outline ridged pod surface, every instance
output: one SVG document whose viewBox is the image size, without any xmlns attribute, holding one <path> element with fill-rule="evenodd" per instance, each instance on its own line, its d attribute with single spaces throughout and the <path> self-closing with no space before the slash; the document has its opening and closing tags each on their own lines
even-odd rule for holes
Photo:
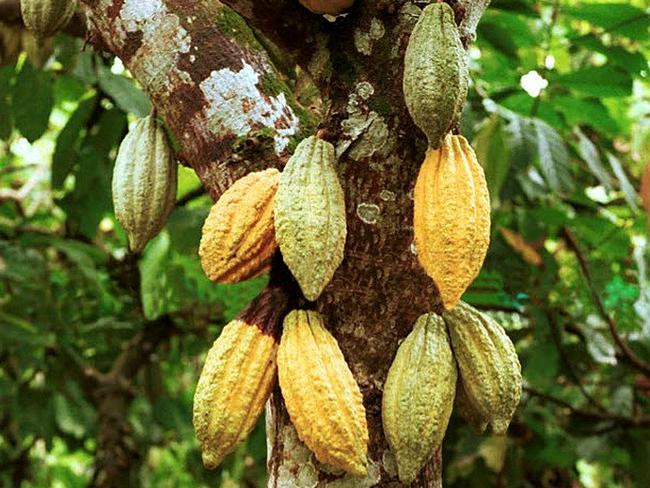
<svg viewBox="0 0 650 488">
<path fill-rule="evenodd" d="M 113 202 L 116 216 L 126 231 L 132 252 L 140 252 L 150 239 L 154 237 L 164 226 L 175 204 L 177 188 L 177 166 L 165 131 L 151 115 L 140 120 L 121 143 L 115 164 L 112 183 Z"/>
<path fill-rule="evenodd" d="M 521 367 L 513 344 L 502 327 L 491 318 L 468 305 L 462 302 L 458 306 L 444 314 L 444 319 L 447 324 L 451 339 L 454 355 L 458 364 L 463 386 L 468 400 L 476 413 L 491 425 L 495 434 L 504 434 L 520 400 L 522 386 Z"/>
<path fill-rule="evenodd" d="M 212 208 L 204 224 L 199 251 L 202 266 L 209 279 L 222 283 L 236 283 L 252 277 L 268 269 L 271 258 L 277 247 L 275 237 L 273 217 L 275 196 L 277 191 L 280 174 L 277 169 L 268 169 L 260 172 L 251 173 L 235 182 L 219 199 Z"/>
<path fill-rule="evenodd" d="M 457 120 L 462 110 L 468 90 L 468 71 L 466 56 L 454 18 L 454 13 L 450 6 L 445 3 L 436 3 L 425 7 L 412 33 L 406 50 L 404 63 L 403 88 L 406 105 L 416 125 L 426 134 L 430 147 L 438 148 L 442 140 Z"/>
<path fill-rule="evenodd" d="M 315 455 L 319 461 L 336 467 L 354 475 L 363 476 L 367 474 L 367 454 L 368 432 L 361 392 L 334 337 L 325 329 L 322 317 L 316 311 L 294 310 L 284 320 L 282 337 L 278 353 L 279 382 L 287 410 L 299 437 Z"/>
<path fill-rule="evenodd" d="M 20 0 L 22 16 L 25 26 L 40 37 L 47 37 L 53 35 L 60 30 L 65 27 L 72 17 L 78 5 L 78 0 Z"/>
<path fill-rule="evenodd" d="M 267 288 L 234 320 L 224 327 L 221 334 L 208 353 L 194 396 L 193 413 L 193 422 L 196 434 L 201 446 L 204 465 L 210 469 L 217 467 L 226 455 L 232 452 L 248 435 L 255 425 L 273 388 L 277 369 L 276 357 L 280 322 L 286 310 L 287 300 L 279 288 Z"/>
<path fill-rule="evenodd" d="M 298 282 L 306 298 L 314 301 L 330 281 L 343 258 L 347 231 L 344 195 L 334 165 L 336 159 L 333 145 L 312 135 L 300 143 L 281 174 L 275 205 L 275 223 L 276 237 L 286 264 Z"/>
<path fill-rule="evenodd" d="M 453 357 L 444 321 L 441 316 L 431 313 L 420 316 L 411 332 L 400 346 L 390 368 L 384 387 L 382 406 L 382 417 L 385 436 L 397 462 L 399 478 L 404 483 L 411 483 L 442 442 L 453 409 L 457 377 L 456 363 Z"/>
<path fill-rule="evenodd" d="M 455 400 L 454 404 L 454 408 L 461 417 L 469 424 L 470 424 L 475 431 L 480 434 L 486 430 L 488 423 L 473 406 L 468 397 L 461 379 L 459 378 L 457 383 Z"/>
<path fill-rule="evenodd" d="M 300 0 L 301 4 L 312 12 L 318 14 L 322 14 L 337 15 L 350 7 L 354 4 L 354 0 Z"/>
<path fill-rule="evenodd" d="M 434 281 L 439 291 L 445 308 L 450 309 L 456 305 L 467 288 L 479 273 L 489 246 L 490 234 L 490 200 L 484 173 L 472 148 L 463 136 L 448 135 L 440 149 L 429 149 L 417 179 L 414 192 L 414 235 L 419 260 L 426 272 Z"/>
</svg>

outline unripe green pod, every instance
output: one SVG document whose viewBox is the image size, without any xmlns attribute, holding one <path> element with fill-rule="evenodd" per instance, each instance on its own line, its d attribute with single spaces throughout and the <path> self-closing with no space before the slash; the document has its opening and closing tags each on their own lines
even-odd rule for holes
<svg viewBox="0 0 650 488">
<path fill-rule="evenodd" d="M 502 327 L 491 318 L 461 301 L 458 306 L 444 313 L 444 319 L 449 329 L 454 355 L 457 361 L 467 399 L 479 417 L 488 421 L 496 434 L 505 434 L 520 399 L 522 386 L 521 367 L 514 346 Z"/>
<path fill-rule="evenodd" d="M 40 37 L 47 37 L 53 35 L 66 26 L 74 14 L 78 4 L 78 0 L 21 0 L 21 11 L 23 20 L 26 27 Z"/>
<path fill-rule="evenodd" d="M 397 462 L 399 478 L 404 483 L 410 483 L 416 478 L 419 472 L 440 445 L 445 434 L 453 407 L 457 377 L 456 364 L 453 357 L 444 321 L 441 316 L 431 313 L 419 317 L 412 331 L 400 346 L 388 374 L 384 387 L 382 410 L 384 433 Z"/>
<path fill-rule="evenodd" d="M 275 200 L 274 218 L 276 238 L 285 262 L 298 282 L 306 298 L 314 301 L 330 281 L 343 258 L 347 231 L 344 194 L 334 166 L 336 159 L 333 145 L 312 135 L 301 142 L 283 170 Z"/>
<path fill-rule="evenodd" d="M 434 3 L 424 9 L 411 35 L 405 55 L 403 86 L 404 95 L 407 107 L 415 123 L 426 135 L 432 148 L 438 148 L 443 138 L 449 131 L 457 120 L 462 110 L 468 90 L 468 71 L 466 56 L 454 18 L 454 13 L 450 6 L 445 3 Z"/>
<path fill-rule="evenodd" d="M 488 423 L 473 406 L 468 397 L 461 379 L 459 377 L 457 384 L 454 408 L 457 412 L 478 434 L 482 434 L 486 429 Z"/>
<path fill-rule="evenodd" d="M 140 252 L 150 239 L 154 237 L 164 226 L 175 204 L 177 187 L 177 166 L 165 131 L 151 115 L 140 120 L 121 143 L 115 164 L 112 183 L 112 189 L 115 214 L 127 233 L 130 249 L 134 252 Z"/>
</svg>

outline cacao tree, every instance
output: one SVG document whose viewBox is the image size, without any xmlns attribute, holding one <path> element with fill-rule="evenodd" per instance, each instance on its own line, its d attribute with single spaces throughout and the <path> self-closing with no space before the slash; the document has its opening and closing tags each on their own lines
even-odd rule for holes
<svg viewBox="0 0 650 488">
<path fill-rule="evenodd" d="M 93 431 L 91 486 L 131 486 L 148 483 L 139 475 L 141 423 L 133 420 L 141 396 L 159 400 L 163 375 L 183 374 L 183 360 L 217 356 L 235 372 L 244 356 L 268 363 L 278 347 L 281 320 L 290 309 L 307 307 L 317 345 L 341 348 L 331 365 L 340 384 L 352 434 L 333 449 L 368 456 L 367 473 L 355 478 L 323 465 L 317 458 L 360 475 L 362 468 L 318 447 L 319 439 L 299 438 L 300 421 L 328 423 L 328 402 L 337 392 L 324 389 L 322 399 L 282 386 L 301 370 L 318 371 L 318 356 L 301 357 L 299 345 L 279 352 L 280 385 L 270 375 L 258 377 L 264 391 L 272 391 L 266 410 L 268 486 L 401 486 L 399 477 L 421 487 L 442 486 L 444 459 L 448 485 L 537 485 L 557 475 L 557 486 L 569 486 L 573 476 L 548 451 L 563 444 L 555 432 L 541 434 L 549 403 L 566 417 L 566 432 L 614 429 L 618 443 L 643 457 L 649 410 L 648 292 L 645 248 L 637 242 L 646 230 L 632 182 L 642 168 L 620 165 L 627 150 L 616 136 L 633 132 L 616 124 L 627 119 L 600 98 L 629 96 L 633 80 L 647 84 L 647 11 L 615 4 L 616 16 L 563 1 L 549 5 L 525 1 L 448 0 L 441 30 L 458 33 L 458 42 L 426 44 L 435 26 L 413 30 L 429 2 L 402 0 L 311 1 L 285 0 L 180 1 L 82 0 L 74 11 L 68 1 L 54 26 L 38 20 L 47 1 L 30 11 L 16 1 L 0 1 L 3 67 L 0 76 L 0 133 L 7 141 L 8 162 L 29 143 L 53 139 L 50 187 L 66 219 L 52 234 L 51 217 L 33 216 L 23 203 L 33 186 L 3 189 L 0 202 L 11 205 L 2 228 L 2 302 L 10 305 L 0 316 L 8 325 L 0 357 L 18 406 L 41 388 L 55 388 L 56 435 L 2 416 L 9 480 L 15 484 L 30 477 L 31 461 L 41 439 L 63 438 L 71 446 Z M 511 428 L 512 441 L 490 436 L 480 448 L 525 461 L 509 464 L 474 453 L 471 475 L 462 470 L 466 444 L 480 442 L 452 417 L 447 437 L 431 459 L 398 447 L 399 426 L 382 419 L 382 400 L 400 410 L 399 398 L 419 394 L 446 418 L 425 444 L 439 445 L 452 409 L 444 394 L 456 390 L 456 366 L 445 373 L 443 385 L 405 385 L 399 381 L 423 371 L 445 372 L 437 363 L 464 332 L 503 350 L 504 363 L 484 365 L 500 379 L 501 389 L 465 388 L 454 408 L 479 431 L 486 427 L 491 397 L 512 399 L 491 426 L 502 434 L 519 398 L 513 341 L 523 354 L 524 403 Z M 213 405 L 246 402 L 256 414 L 264 408 L 255 388 L 241 398 L 216 394 L 205 384 L 216 377 L 225 392 L 237 381 L 208 368 L 198 383 L 194 419 L 206 466 L 214 467 L 255 428 L 255 416 L 237 419 L 241 431 L 221 433 L 220 452 L 207 428 Z M 158 195 L 134 190 L 129 180 L 114 182 L 114 215 L 108 174 L 126 161 L 119 146 L 135 145 L 155 130 L 166 157 L 153 157 L 145 172 L 168 175 Z M 483 335 L 453 329 L 454 311 L 438 316 L 458 300 L 477 274 L 487 250 L 489 222 L 454 210 L 470 200 L 489 213 L 488 197 L 494 216 L 486 267 L 463 299 L 519 325 L 508 327 L 513 342 L 493 327 L 491 317 L 474 318 Z M 418 234 L 418 200 L 425 214 L 444 207 L 448 227 L 460 219 L 479 244 L 468 250 L 464 239 L 446 243 L 437 228 L 420 228 L 441 240 L 429 251 Z M 463 154 L 472 153 L 464 133 L 476 148 L 453 187 L 436 188 L 434 157 L 446 158 L 448 131 Z M 559 88 L 549 96 L 528 96 L 519 88 L 519 67 L 539 56 L 540 72 Z M 329 191 L 321 202 L 298 209 L 300 197 L 317 193 L 295 174 L 292 162 L 318 150 L 321 157 L 308 171 Z M 256 350 L 239 333 L 257 320 L 259 302 L 276 303 L 273 331 L 266 332 Z M 199 262 L 210 279 L 225 283 L 253 277 L 263 268 L 270 277 L 255 279 L 223 314 L 214 305 L 228 291 L 198 275 Z M 198 176 L 201 185 L 180 194 L 166 230 L 144 247 L 172 213 L 175 179 L 170 148 L 182 166 L 180 181 Z M 443 352 L 412 365 L 413 333 L 434 335 Z M 578 30 L 567 49 L 553 45 L 560 15 Z M 75 432 L 63 414 L 71 402 L 88 416 L 88 431 Z M 454 76 L 445 62 L 417 75 L 419 60 L 449 58 L 449 53 L 466 76 Z M 156 206 L 156 226 L 138 234 L 128 226 Z M 541 469 L 524 452 L 541 439 L 548 443 Z M 40 309 L 31 299 L 30 281 L 49 284 Z M 234 242 L 244 241 L 246 266 L 230 267 Z M 96 306 L 77 311 L 73 290 L 83 290 Z M 642 483 L 650 476 L 622 468 L 617 480 Z M 55 309 L 49 334 L 30 333 L 30 323 L 48 323 L 48 312 Z M 442 103 L 452 115 L 435 126 L 426 123 Z M 225 342 L 210 347 L 218 332 L 208 324 L 227 322 L 243 310 L 221 333 Z M 470 269 L 457 280 L 447 278 L 465 264 L 459 250 L 472 257 Z M 32 52 L 23 40 L 23 24 L 38 32 Z M 459 376 L 479 376 L 457 354 Z M 175 390 L 180 397 L 194 390 L 196 375 Z M 88 325 L 65 340 L 67 321 Z M 160 366 L 159 352 L 175 358 L 177 368 Z M 52 385 L 69 373 L 76 390 Z M 475 182 L 480 161 L 490 192 Z M 142 118 L 126 137 L 128 112 Z M 195 463 L 187 471 L 205 476 L 194 445 Z M 59 28 L 65 31 L 55 45 L 43 38 Z M 77 276 L 64 286 L 60 264 Z M 424 161 L 427 185 L 415 186 Z M 607 367 L 610 384 L 603 388 L 598 376 Z M 612 258 L 608 273 L 592 266 Z M 30 346 L 39 351 L 34 365 L 27 359 Z M 407 411 L 428 427 L 433 419 Z M 229 222 L 241 232 L 234 236 L 223 229 Z M 305 253 L 292 239 L 313 244 Z M 621 236 L 609 244 L 599 233 Z M 556 74 L 549 58 L 565 65 Z M 526 59 L 518 50 L 540 49 Z M 465 304 L 455 314 L 474 314 Z M 248 206 L 258 214 L 231 211 Z M 227 354 L 247 346 L 245 356 Z M 575 65 L 566 59 L 576 46 Z M 202 241 L 197 232 L 207 216 Z M 620 393 L 616 378 L 629 389 Z M 119 75 L 121 64 L 132 77 Z"/>
</svg>

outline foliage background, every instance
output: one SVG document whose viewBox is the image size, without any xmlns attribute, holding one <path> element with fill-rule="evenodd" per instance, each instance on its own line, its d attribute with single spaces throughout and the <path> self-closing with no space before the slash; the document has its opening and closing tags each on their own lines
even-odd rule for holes
<svg viewBox="0 0 650 488">
<path fill-rule="evenodd" d="M 473 85 L 463 119 L 463 133 L 472 140 L 486 171 L 492 195 L 494 232 L 485 269 L 464 299 L 493 313 L 508 330 L 519 351 L 525 376 L 525 394 L 507 438 L 475 435 L 461 420 L 453 418 L 444 446 L 446 486 L 650 487 L 650 288 L 647 213 L 650 209 L 650 90 L 648 65 L 650 17 L 644 1 L 606 2 L 494 0 L 480 24 L 477 41 L 470 51 Z M 246 443 L 215 472 L 204 471 L 191 426 L 192 392 L 206 351 L 223 326 L 264 286 L 265 277 L 235 286 L 217 286 L 204 279 L 197 256 L 200 228 L 211 203 L 191 170 L 179 168 L 178 206 L 164 231 L 138 256 L 127 255 L 125 235 L 112 214 L 110 182 L 115 152 L 130 122 L 150 112 L 149 102 L 116 60 L 83 49 L 83 41 L 63 35 L 40 49 L 18 27 L 2 25 L 0 37 L 0 464 L 0 486 L 61 487 L 87 486 L 98 472 L 102 419 L 94 379 L 111 372 L 122 355 L 158 326 L 156 349 L 144 355 L 127 380 L 125 443 L 134 455 L 133 486 L 264 486 L 266 447 L 263 420 Z M 287 80 L 298 88 L 303 80 Z"/>
</svg>

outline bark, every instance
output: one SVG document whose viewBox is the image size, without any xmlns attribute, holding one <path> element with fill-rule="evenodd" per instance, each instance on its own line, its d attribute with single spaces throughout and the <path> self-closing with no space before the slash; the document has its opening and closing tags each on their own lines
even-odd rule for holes
<svg viewBox="0 0 650 488">
<path fill-rule="evenodd" d="M 409 33 L 420 12 L 415 2 L 400 0 L 358 1 L 349 14 L 333 23 L 305 12 L 294 0 L 259 1 L 227 0 L 249 23 L 313 76 L 330 110 L 320 125 L 320 136 L 335 144 L 339 158 L 338 169 L 346 194 L 348 233 L 345 260 L 317 304 L 340 345 L 363 392 L 370 433 L 370 467 L 367 479 L 351 479 L 320 466 L 296 436 L 277 388 L 267 408 L 269 487 L 331 487 L 398 486 L 394 460 L 386 445 L 381 426 L 382 385 L 400 340 L 406 336 L 417 316 L 440 307 L 436 289 L 417 264 L 412 234 L 412 190 L 427 144 L 419 131 L 414 127 L 404 105 L 401 84 L 402 59 Z M 209 193 L 216 198 L 236 178 L 252 170 L 273 165 L 282 166 L 296 140 L 309 131 L 309 117 L 304 115 L 255 38 L 220 3 L 176 0 L 138 2 L 134 0 L 86 0 L 91 29 L 123 61 L 146 90 L 178 141 L 182 159 L 196 170 Z M 487 0 L 452 1 L 465 45 L 469 44 Z M 441 458 L 438 452 L 412 487 L 441 487 Z"/>
</svg>

